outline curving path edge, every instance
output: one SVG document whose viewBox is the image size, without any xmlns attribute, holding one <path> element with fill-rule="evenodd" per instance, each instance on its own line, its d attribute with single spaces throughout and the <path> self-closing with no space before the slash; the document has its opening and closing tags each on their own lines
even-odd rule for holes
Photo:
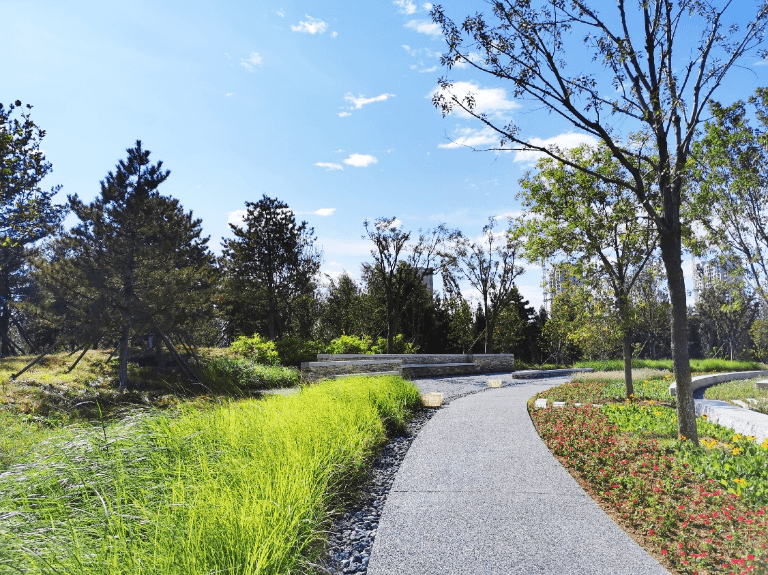
<svg viewBox="0 0 768 575">
<path fill-rule="evenodd" d="M 527 411 L 527 400 L 539 391 L 566 381 L 562 378 L 529 381 L 456 399 L 437 413 L 417 435 L 401 466 L 385 504 L 367 570 L 368 575 L 527 574 L 663 574 L 667 571 L 628 536 L 598 506 L 555 459 L 536 433 Z M 433 391 L 436 381 L 444 385 L 446 380 L 423 380 L 415 381 L 423 391 Z"/>
</svg>

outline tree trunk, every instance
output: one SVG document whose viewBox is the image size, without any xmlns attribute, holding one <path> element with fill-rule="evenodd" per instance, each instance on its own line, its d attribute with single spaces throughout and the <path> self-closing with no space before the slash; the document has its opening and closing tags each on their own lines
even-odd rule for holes
<svg viewBox="0 0 768 575">
<path fill-rule="evenodd" d="M 130 327 L 126 321 L 122 327 L 119 358 L 119 391 L 122 392 L 126 391 L 128 381 L 127 372 L 127 366 L 129 350 L 129 341 Z"/>
<path fill-rule="evenodd" d="M 696 424 L 695 406 L 692 393 L 691 374 L 688 349 L 688 336 L 686 292 L 681 258 L 682 246 L 680 237 L 674 237 L 674 233 L 669 230 L 662 230 L 660 236 L 661 255 L 664 262 L 667 275 L 671 304 L 671 338 L 674 368 L 674 372 L 676 383 L 678 431 L 680 437 L 689 440 L 698 446 L 698 434 Z"/>
<path fill-rule="evenodd" d="M 620 318 L 621 328 L 623 333 L 622 342 L 625 386 L 627 399 L 632 399 L 634 395 L 634 390 L 632 376 L 632 345 L 631 347 L 632 333 L 629 324 L 629 299 L 628 294 L 623 293 L 623 286 L 615 296 Z"/>
<path fill-rule="evenodd" d="M 0 312 L 0 357 L 6 357 L 14 354 L 10 342 L 9 332 L 10 330 L 10 308 L 11 296 L 7 281 L 4 281 L 2 293 L 0 293 L 0 305 L 2 305 Z"/>
<path fill-rule="evenodd" d="M 624 375 L 627 399 L 631 399 L 634 395 L 634 392 L 632 376 L 632 362 L 631 331 L 627 329 L 624 333 L 623 338 L 623 351 Z"/>
</svg>

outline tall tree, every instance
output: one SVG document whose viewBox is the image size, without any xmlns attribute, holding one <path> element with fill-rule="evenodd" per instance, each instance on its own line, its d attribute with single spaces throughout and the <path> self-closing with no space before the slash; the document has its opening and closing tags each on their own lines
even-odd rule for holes
<svg viewBox="0 0 768 575">
<path fill-rule="evenodd" d="M 694 148 L 695 162 L 691 162 L 692 176 L 699 189 L 693 211 L 706 233 L 708 242 L 719 251 L 743 262 L 745 277 L 764 302 L 768 302 L 768 89 L 760 88 L 748 101 L 758 122 L 758 127 L 750 125 L 746 104 L 741 100 L 728 107 L 716 102 L 711 104 L 712 120 L 706 123 L 704 136 Z"/>
<path fill-rule="evenodd" d="M 45 191 L 40 185 L 43 178 L 53 170 L 39 146 L 46 133 L 31 120 L 31 104 L 24 107 L 19 100 L 5 108 L 0 102 L 0 357 L 12 354 L 21 348 L 11 340 L 11 329 L 14 324 L 23 332 L 18 317 L 14 317 L 14 306 L 27 288 L 29 273 L 25 270 L 31 254 L 30 247 L 36 242 L 58 230 L 64 213 L 64 207 L 52 204 L 52 198 L 59 191 L 60 185 Z"/>
<path fill-rule="evenodd" d="M 628 186 L 615 183 L 629 180 L 629 174 L 604 146 L 594 149 L 587 145 L 563 153 L 577 169 L 549 158 L 540 159 L 535 172 L 528 172 L 522 180 L 520 197 L 526 210 L 524 222 L 518 230 L 525 239 L 526 258 L 532 261 L 548 260 L 553 257 L 565 258 L 578 277 L 591 284 L 597 291 L 607 282 L 613 297 L 613 307 L 622 339 L 626 395 L 628 399 L 634 395 L 632 379 L 632 308 L 630 295 L 635 284 L 656 248 L 656 227 L 646 218 L 637 218 L 640 208 L 636 196 Z"/>
<path fill-rule="evenodd" d="M 243 226 L 229 224 L 236 238 L 223 240 L 222 260 L 227 282 L 227 300 L 229 304 L 230 328 L 235 333 L 250 334 L 260 332 L 272 339 L 285 333 L 293 306 L 299 298 L 313 293 L 315 289 L 315 278 L 321 262 L 321 253 L 314 248 L 313 229 L 304 221 L 297 225 L 294 213 L 283 201 L 264 195 L 258 202 L 247 202 Z"/>
<path fill-rule="evenodd" d="M 514 281 L 525 269 L 517 263 L 521 243 L 509 229 L 497 234 L 493 231 L 498 222 L 492 216 L 483 228 L 481 239 L 474 240 L 464 237 L 458 243 L 457 258 L 461 266 L 461 272 L 473 288 L 479 292 L 481 305 L 486 324 L 484 330 L 484 353 L 494 353 L 494 333 L 499 314 L 512 303 L 516 292 Z"/>
<path fill-rule="evenodd" d="M 450 260 L 443 248 L 447 243 L 456 238 L 456 232 L 451 232 L 442 224 L 433 230 L 420 234 L 416 241 L 411 242 L 411 232 L 402 230 L 398 221 L 393 218 L 378 218 L 372 223 L 365 219 L 364 224 L 366 234 L 361 237 L 373 242 L 374 246 L 371 252 L 374 264 L 363 264 L 365 273 L 372 275 L 381 284 L 386 318 L 387 344 L 387 353 L 392 353 L 393 340 L 398 331 L 401 318 L 410 298 L 419 293 L 419 288 L 426 276 L 438 274 Z"/>
<path fill-rule="evenodd" d="M 119 383 L 121 392 L 128 387 L 127 367 L 132 337 L 154 334 L 161 339 L 191 378 L 197 376 L 180 356 L 169 338 L 180 330 L 211 301 L 209 289 L 212 284 L 212 258 L 207 247 L 208 238 L 201 238 L 201 221 L 184 211 L 176 199 L 160 195 L 157 189 L 171 174 L 162 168 L 162 161 L 151 165 L 149 153 L 138 140 L 135 146 L 127 150 L 127 159 L 119 161 L 114 172 L 110 171 L 101 184 L 100 196 L 89 204 L 83 203 L 77 195 L 69 196 L 69 206 L 80 222 L 54 244 L 52 259 L 44 270 L 51 290 L 67 301 L 70 321 L 78 323 L 70 329 L 73 338 L 85 347 L 103 339 L 119 342 Z"/>
<path fill-rule="evenodd" d="M 684 175 L 693 142 L 710 99 L 737 61 L 762 43 L 768 17 L 768 4 L 760 1 L 753 21 L 747 22 L 743 29 L 725 17 L 731 2 L 719 8 L 700 0 L 651 0 L 628 3 L 622 0 L 598 10 L 595 3 L 588 0 L 490 0 L 492 19 L 478 13 L 465 19 L 460 29 L 438 5 L 431 10 L 432 18 L 441 28 L 448 47 L 441 60 L 449 69 L 459 64 L 511 83 L 515 97 L 527 98 L 580 131 L 602 142 L 630 176 L 629 181 L 617 181 L 571 161 L 560 149 L 527 139 L 513 122 L 504 124 L 483 112 L 473 94 L 454 94 L 449 78 L 441 78 L 434 102 L 446 115 L 456 106 L 499 134 L 500 144 L 496 149 L 535 151 L 615 185 L 628 186 L 658 230 L 662 261 L 665 265 L 672 307 L 672 335 L 678 395 L 678 435 L 698 444 L 687 342 L 686 292 L 682 264 L 683 240 L 686 227 L 681 212 L 686 202 Z M 689 30 L 701 31 L 697 39 L 692 39 Z M 573 58 L 574 50 L 580 50 L 584 57 Z M 625 127 L 633 133 L 623 135 L 620 128 Z"/>
</svg>

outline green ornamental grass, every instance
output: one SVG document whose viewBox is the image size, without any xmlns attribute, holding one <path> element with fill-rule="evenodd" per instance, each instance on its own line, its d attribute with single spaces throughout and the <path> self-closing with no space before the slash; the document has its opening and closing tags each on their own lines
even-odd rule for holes
<svg viewBox="0 0 768 575">
<path fill-rule="evenodd" d="M 203 411 L 189 409 L 175 417 L 147 412 L 105 426 L 68 428 L 59 436 L 37 446 L 37 456 L 18 461 L 0 475 L 0 573 L 69 574 L 279 574 L 304 572 L 322 551 L 325 529 L 339 497 L 362 476 L 368 459 L 385 440 L 387 432 L 404 426 L 411 411 L 420 404 L 417 387 L 397 377 L 368 377 L 321 383 L 293 396 L 234 402 Z"/>
</svg>

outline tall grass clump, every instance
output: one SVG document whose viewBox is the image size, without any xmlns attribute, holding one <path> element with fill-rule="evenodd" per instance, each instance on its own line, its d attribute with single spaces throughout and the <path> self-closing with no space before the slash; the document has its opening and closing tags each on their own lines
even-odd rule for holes
<svg viewBox="0 0 768 575">
<path fill-rule="evenodd" d="M 300 373 L 296 368 L 261 364 L 249 359 L 221 355 L 202 359 L 201 379 L 208 385 L 219 391 L 239 392 L 251 389 L 272 389 L 297 386 L 300 382 Z"/>
<path fill-rule="evenodd" d="M 418 389 L 398 377 L 369 377 L 322 383 L 293 396 L 236 402 L 203 411 L 190 410 L 175 417 L 153 414 L 138 415 L 115 424 L 72 430 L 43 449 L 48 455 L 13 465 L 0 476 L 0 573 L 55 574 L 277 574 L 305 572 L 321 552 L 329 517 L 340 495 L 364 473 L 366 462 L 385 439 L 387 429 L 402 427 L 419 402 Z"/>
</svg>

